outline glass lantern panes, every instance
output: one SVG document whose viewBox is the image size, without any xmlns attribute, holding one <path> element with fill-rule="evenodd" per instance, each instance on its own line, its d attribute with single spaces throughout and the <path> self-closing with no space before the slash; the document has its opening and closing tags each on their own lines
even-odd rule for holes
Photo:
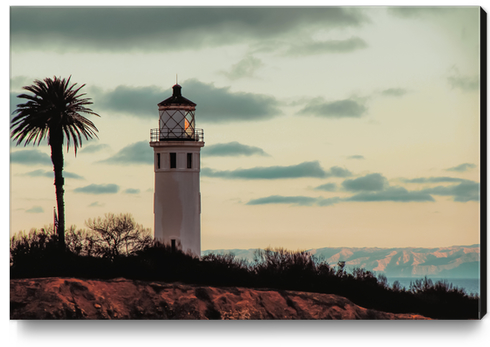
<svg viewBox="0 0 490 347">
<path fill-rule="evenodd" d="M 160 140 L 165 139 L 171 139 L 194 140 L 195 136 L 195 110 L 175 109 L 160 110 Z"/>
</svg>

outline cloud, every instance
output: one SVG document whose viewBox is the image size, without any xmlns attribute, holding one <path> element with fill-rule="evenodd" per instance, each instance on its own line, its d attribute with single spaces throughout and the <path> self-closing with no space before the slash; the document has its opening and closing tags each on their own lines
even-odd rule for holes
<svg viewBox="0 0 490 347">
<path fill-rule="evenodd" d="M 10 89 L 13 90 L 22 90 L 22 87 L 29 85 L 31 85 L 33 81 L 34 80 L 29 77 L 25 76 L 21 75 L 23 76 L 19 76 L 11 77 L 10 80 Z"/>
<path fill-rule="evenodd" d="M 425 192 L 413 191 L 408 191 L 404 188 L 400 187 L 389 187 L 382 191 L 370 192 L 364 192 L 345 198 L 336 197 L 328 198 L 317 197 L 319 198 L 300 196 L 283 196 L 275 195 L 267 197 L 250 200 L 247 205 L 281 204 L 290 204 L 298 206 L 331 206 L 331 205 L 343 202 L 379 202 L 383 201 L 402 202 L 416 202 L 435 201 L 430 194 Z"/>
<path fill-rule="evenodd" d="M 354 179 L 346 180 L 342 182 L 342 185 L 345 190 L 350 191 L 356 192 L 361 191 L 381 191 L 388 186 L 388 182 L 385 177 L 378 173 L 372 173 L 374 174 L 369 174 L 365 176 Z"/>
<path fill-rule="evenodd" d="M 453 196 L 455 201 L 460 202 L 475 201 L 479 201 L 479 194 L 480 188 L 479 183 L 472 181 L 458 178 L 446 177 L 433 177 L 409 179 L 401 179 L 404 183 L 452 183 L 457 182 L 457 185 L 432 187 L 417 191 L 409 191 L 404 188 L 395 186 L 388 186 L 387 180 L 379 174 L 372 174 L 353 180 L 347 180 L 342 183 L 343 187 L 347 190 L 354 191 L 366 191 L 344 199 L 347 201 L 398 201 L 402 202 L 409 201 L 435 201 L 431 195 Z"/>
<path fill-rule="evenodd" d="M 103 204 L 101 204 L 97 201 L 94 202 L 88 205 L 88 207 L 101 207 L 105 205 Z"/>
<path fill-rule="evenodd" d="M 43 177 L 54 178 L 54 172 L 52 171 L 47 171 L 40 169 L 33 171 L 23 174 L 23 176 L 36 177 Z M 63 177 L 68 178 L 76 179 L 80 179 L 82 180 L 85 178 L 77 174 L 65 171 L 63 171 Z"/>
<path fill-rule="evenodd" d="M 447 187 L 441 186 L 425 189 L 418 191 L 409 191 L 403 187 L 395 186 L 389 186 L 386 178 L 379 174 L 370 174 L 359 178 L 351 180 L 345 180 L 342 184 L 345 190 L 360 192 L 349 197 L 342 198 L 338 197 L 327 198 L 319 197 L 316 198 L 303 196 L 284 196 L 276 195 L 250 200 L 246 205 L 283 204 L 289 204 L 299 206 L 329 206 L 343 202 L 382 202 L 386 201 L 397 202 L 433 202 L 436 200 L 430 195 L 453 196 L 455 202 L 479 201 L 480 191 L 480 184 L 475 182 L 466 180 L 461 181 L 460 184 Z M 332 182 L 324 185 L 316 187 L 315 190 L 331 191 L 335 191 L 336 186 Z M 436 182 L 439 180 L 427 180 Z"/>
<path fill-rule="evenodd" d="M 254 121 L 268 119 L 280 114 L 279 103 L 274 97 L 260 94 L 237 92 L 230 92 L 230 87 L 217 88 L 212 84 L 206 84 L 201 82 L 196 79 L 192 79 L 186 81 L 183 85 L 183 94 L 188 96 L 193 102 L 197 103 L 196 118 L 199 122 L 220 123 L 228 123 L 236 121 Z"/>
<path fill-rule="evenodd" d="M 429 15 L 439 15 L 449 12 L 447 11 L 453 9 L 442 7 L 428 7 L 406 6 L 401 7 L 389 7 L 387 12 L 398 17 L 405 18 L 418 18 L 423 17 Z"/>
<path fill-rule="evenodd" d="M 78 179 L 82 179 L 82 180 L 85 178 L 77 174 L 69 172 L 63 171 L 63 176 L 66 178 Z"/>
<path fill-rule="evenodd" d="M 344 200 L 338 197 L 333 197 L 331 198 L 319 198 L 317 202 L 317 205 L 322 206 L 330 206 L 332 205 L 340 202 Z"/>
<path fill-rule="evenodd" d="M 351 155 L 353 156 L 348 156 L 347 159 L 357 159 L 361 160 L 366 158 L 365 157 L 361 155 Z"/>
<path fill-rule="evenodd" d="M 50 156 L 38 150 L 18 150 L 10 154 L 10 162 L 25 165 L 47 165 L 52 166 L 52 164 Z"/>
<path fill-rule="evenodd" d="M 332 192 L 337 190 L 337 185 L 334 183 L 329 183 L 325 184 L 318 186 L 313 189 L 318 190 L 319 190 Z"/>
<path fill-rule="evenodd" d="M 409 92 L 405 89 L 401 88 L 388 88 L 390 89 L 386 89 L 381 92 L 382 95 L 389 96 L 400 97 L 404 95 Z"/>
<path fill-rule="evenodd" d="M 327 171 L 325 177 L 348 177 L 352 176 L 352 173 L 348 170 L 337 166 L 333 166 Z"/>
<path fill-rule="evenodd" d="M 315 205 L 320 206 L 328 206 L 332 205 L 341 201 L 341 199 L 337 197 L 331 198 L 326 199 L 321 197 L 317 198 L 302 196 L 284 196 L 275 195 L 267 197 L 250 200 L 246 205 L 254 205 L 277 204 L 289 204 L 297 206 L 311 206 Z"/>
<path fill-rule="evenodd" d="M 470 181 L 464 181 L 457 185 L 449 186 L 439 186 L 422 190 L 421 192 L 435 195 L 446 196 L 454 196 L 453 200 L 457 202 L 480 201 L 480 184 L 476 182 Z"/>
<path fill-rule="evenodd" d="M 246 205 L 252 205 L 275 204 L 291 204 L 301 206 L 311 206 L 317 202 L 317 198 L 308 197 L 304 196 L 284 196 L 275 195 L 267 197 L 250 200 Z"/>
<path fill-rule="evenodd" d="M 74 189 L 74 192 L 79 193 L 94 194 L 98 195 L 99 194 L 113 194 L 117 193 L 120 189 L 118 185 L 114 184 L 92 184 L 87 186 Z"/>
<path fill-rule="evenodd" d="M 258 40 L 294 35 L 309 34 L 316 29 L 324 29 L 358 27 L 368 20 L 361 9 L 334 7 L 296 8 L 275 8 L 259 7 L 237 8 L 215 7 L 47 7 L 12 7 L 10 14 L 10 40 L 13 50 L 28 49 L 67 51 L 122 52 L 188 50 L 242 43 Z"/>
<path fill-rule="evenodd" d="M 328 118 L 358 118 L 365 114 L 367 110 L 365 106 L 354 100 L 348 99 L 326 102 L 320 98 L 315 98 L 308 103 L 303 109 L 299 111 L 299 114 L 311 115 Z"/>
<path fill-rule="evenodd" d="M 43 177 L 54 178 L 54 172 L 52 171 L 47 171 L 40 169 L 33 171 L 23 174 L 23 176 L 36 177 Z"/>
<path fill-rule="evenodd" d="M 480 81 L 478 76 L 458 76 L 454 75 L 456 76 L 450 76 L 447 78 L 448 82 L 451 86 L 454 90 L 454 88 L 459 89 L 463 91 L 478 91 L 480 87 Z"/>
<path fill-rule="evenodd" d="M 435 201 L 431 195 L 427 192 L 412 191 L 408 191 L 402 187 L 389 187 L 384 190 L 372 192 L 363 192 L 350 197 L 344 199 L 344 201 L 369 202 L 382 201 L 405 202 L 414 202 Z"/>
<path fill-rule="evenodd" d="M 42 207 L 38 206 L 35 206 L 25 211 L 28 213 L 43 213 L 44 211 Z"/>
<path fill-rule="evenodd" d="M 113 156 L 107 159 L 98 162 L 98 163 L 115 164 L 153 164 L 154 160 L 153 155 L 153 150 L 149 145 L 148 141 L 141 141 L 129 145 L 125 147 L 118 152 Z"/>
<path fill-rule="evenodd" d="M 15 116 L 15 114 L 14 113 L 17 108 L 17 105 L 20 104 L 25 103 L 26 99 L 23 99 L 17 98 L 17 95 L 22 94 L 19 92 L 10 92 L 9 99 L 10 122 Z"/>
<path fill-rule="evenodd" d="M 313 177 L 321 178 L 328 177 L 328 173 L 323 170 L 318 161 L 314 161 L 310 162 L 305 162 L 295 165 L 285 166 L 258 167 L 247 169 L 238 169 L 231 171 L 219 171 L 208 168 L 204 168 L 200 171 L 202 176 L 211 177 L 216 177 L 228 179 L 285 179 L 290 178 Z"/>
<path fill-rule="evenodd" d="M 289 49 L 285 53 L 285 55 L 296 56 L 300 56 L 313 55 L 327 53 L 349 53 L 361 49 L 368 47 L 367 43 L 362 39 L 358 37 L 352 37 L 345 40 L 312 41 L 305 41 L 291 45 Z"/>
<path fill-rule="evenodd" d="M 253 77 L 257 69 L 258 69 L 264 65 L 261 60 L 250 55 L 248 55 L 241 60 L 237 63 L 232 66 L 229 72 L 225 71 L 221 72 L 231 80 L 234 80 L 247 77 Z"/>
<path fill-rule="evenodd" d="M 106 144 L 91 144 L 93 145 L 89 145 L 83 148 L 82 153 L 93 153 L 98 152 L 104 149 L 110 148 L 110 146 Z"/>
<path fill-rule="evenodd" d="M 94 102 L 98 108 L 121 114 L 149 119 L 154 118 L 158 120 L 158 108 L 157 104 L 173 94 L 171 89 L 164 90 L 156 86 L 143 86 L 137 87 L 121 85 L 112 90 L 104 91 L 96 87 L 91 88 L 91 95 L 93 95 Z"/>
<path fill-rule="evenodd" d="M 464 163 L 454 167 L 453 167 L 446 169 L 446 171 L 450 171 L 463 172 L 476 167 L 476 165 L 471 163 Z"/>
<path fill-rule="evenodd" d="M 202 155 L 209 156 L 249 156 L 253 155 L 268 156 L 268 154 L 258 147 L 245 145 L 234 141 L 235 142 L 223 143 L 207 146 L 202 149 Z"/>
<path fill-rule="evenodd" d="M 193 78 L 182 83 L 182 95 L 196 103 L 196 122 L 227 123 L 238 121 L 254 121 L 268 119 L 280 114 L 279 103 L 274 97 L 260 94 L 237 92 L 231 92 L 229 87 L 216 87 L 212 84 L 205 84 Z M 173 94 L 170 88 L 165 90 L 155 86 L 140 87 L 119 86 L 113 90 L 105 92 L 97 89 L 92 91 L 98 107 L 130 116 L 152 119 L 158 119 L 158 111 L 157 104 Z"/>
<path fill-rule="evenodd" d="M 138 194 L 140 193 L 140 189 L 137 189 L 129 188 L 125 190 L 124 193 L 129 194 Z"/>
<path fill-rule="evenodd" d="M 402 179 L 400 180 L 406 183 L 434 183 L 455 182 L 461 182 L 466 181 L 465 179 L 449 177 L 420 177 L 422 178 L 406 179 Z"/>
</svg>

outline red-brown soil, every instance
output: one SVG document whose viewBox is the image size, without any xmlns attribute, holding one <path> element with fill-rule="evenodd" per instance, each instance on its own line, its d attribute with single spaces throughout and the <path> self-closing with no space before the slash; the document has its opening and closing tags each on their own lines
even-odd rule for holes
<svg viewBox="0 0 490 347">
<path fill-rule="evenodd" d="M 38 278 L 10 280 L 10 319 L 17 319 L 429 319 L 420 315 L 388 313 L 360 307 L 343 297 L 335 295 L 303 292 L 266 290 L 230 287 L 223 288 L 188 285 L 173 283 L 139 281 L 123 279 L 105 280 L 85 280 L 74 278 Z"/>
</svg>

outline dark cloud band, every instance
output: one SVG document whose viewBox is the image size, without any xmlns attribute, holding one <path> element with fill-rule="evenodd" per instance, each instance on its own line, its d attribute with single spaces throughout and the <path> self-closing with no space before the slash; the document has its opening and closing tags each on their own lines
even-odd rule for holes
<svg viewBox="0 0 490 347">
<path fill-rule="evenodd" d="M 56 49 L 60 51 L 72 50 L 81 51 L 111 51 L 122 52 L 147 50 L 160 51 L 171 51 L 224 45 L 283 36 L 300 32 L 310 32 L 315 28 L 340 28 L 358 26 L 367 20 L 360 9 L 335 7 L 305 8 L 284 8 L 194 7 L 25 7 L 11 7 L 11 42 L 13 49 Z"/>
<path fill-rule="evenodd" d="M 279 103 L 274 97 L 260 94 L 231 92 L 229 87 L 216 87 L 212 84 L 206 84 L 192 78 L 182 83 L 182 94 L 197 104 L 196 111 L 196 119 L 198 123 L 204 122 L 211 123 L 229 123 L 237 121 L 253 121 L 269 119 L 280 114 Z M 120 86 L 113 90 L 104 92 L 93 88 L 94 104 L 103 109 L 125 115 L 158 120 L 158 111 L 157 104 L 173 94 L 170 88 L 165 90 L 154 86 L 138 87 Z"/>
</svg>

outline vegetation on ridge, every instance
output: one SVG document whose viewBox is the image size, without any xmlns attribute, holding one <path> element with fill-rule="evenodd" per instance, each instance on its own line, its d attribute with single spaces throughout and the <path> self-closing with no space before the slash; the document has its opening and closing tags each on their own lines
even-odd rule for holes
<svg viewBox="0 0 490 347">
<path fill-rule="evenodd" d="M 256 251 L 254 263 L 237 258 L 232 254 L 211 254 L 198 258 L 151 239 L 145 229 L 135 223 L 131 215 L 118 215 L 108 214 L 105 219 L 89 220 L 86 224 L 91 230 L 77 230 L 72 226 L 66 233 L 66 251 L 56 247 L 57 235 L 51 226 L 38 230 L 34 229 L 28 234 L 17 234 L 10 241 L 11 278 L 46 277 L 71 277 L 105 279 L 121 277 L 140 280 L 153 280 L 215 286 L 262 288 L 314 292 L 341 295 L 363 307 L 396 313 L 415 313 L 437 319 L 478 319 L 478 297 L 443 281 L 434 283 L 427 278 L 414 281 L 407 290 L 396 282 L 390 287 L 385 276 L 358 268 L 348 273 L 343 262 L 332 265 L 304 251 L 290 251 L 283 249 L 268 249 Z M 123 235 L 132 235 L 127 241 L 132 243 L 125 243 Z M 128 228 L 115 228 L 110 226 L 123 225 Z"/>
</svg>

